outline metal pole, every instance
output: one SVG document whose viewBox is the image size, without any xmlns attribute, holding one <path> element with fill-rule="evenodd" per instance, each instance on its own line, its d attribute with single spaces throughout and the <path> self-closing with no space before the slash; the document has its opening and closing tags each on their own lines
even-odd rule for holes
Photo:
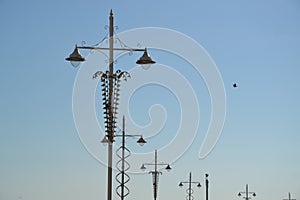
<svg viewBox="0 0 300 200">
<path fill-rule="evenodd" d="M 122 169 L 121 176 L 122 174 L 121 179 L 122 180 L 121 187 L 121 200 L 125 199 L 124 198 L 124 172 L 125 174 L 124 169 L 124 165 L 125 149 L 125 118 L 123 115 L 123 124 L 122 139 Z"/>
<path fill-rule="evenodd" d="M 208 200 L 208 191 L 209 183 L 208 178 L 208 174 L 205 174 L 206 180 L 205 179 L 206 185 L 206 200 Z"/>
<path fill-rule="evenodd" d="M 155 150 L 155 173 L 157 170 L 157 150 Z"/>
<path fill-rule="evenodd" d="M 191 200 L 191 188 L 192 176 L 190 171 L 189 178 L 189 183 L 188 196 L 189 198 L 187 199 Z"/>
<path fill-rule="evenodd" d="M 158 174 L 157 167 L 157 150 L 155 150 L 155 164 L 154 179 L 154 200 L 158 199 L 157 198 L 157 178 Z"/>
<path fill-rule="evenodd" d="M 114 62 L 113 53 L 113 31 L 114 27 L 113 22 L 113 14 L 111 9 L 110 13 L 109 22 L 109 96 L 108 100 L 109 112 L 109 122 L 108 145 L 108 177 L 107 196 L 107 200 L 112 200 L 112 162 L 113 142 L 113 135 L 114 137 L 113 128 L 113 60 Z"/>
<path fill-rule="evenodd" d="M 246 200 L 249 200 L 248 191 L 248 184 L 246 184 Z"/>
</svg>

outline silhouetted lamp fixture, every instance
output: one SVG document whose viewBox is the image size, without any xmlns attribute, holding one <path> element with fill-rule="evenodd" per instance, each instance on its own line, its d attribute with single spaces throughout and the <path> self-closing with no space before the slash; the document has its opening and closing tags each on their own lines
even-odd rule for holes
<svg viewBox="0 0 300 200">
<path fill-rule="evenodd" d="M 168 171 L 170 171 L 172 168 L 171 169 L 170 165 L 167 165 L 165 169 Z"/>
<path fill-rule="evenodd" d="M 144 70 L 145 68 L 146 70 L 150 68 L 151 64 L 155 64 L 156 62 L 152 60 L 150 56 L 148 55 L 147 50 L 148 49 L 145 49 L 143 54 L 142 57 L 138 58 L 140 59 L 136 61 L 136 64 L 140 64 Z"/>
<path fill-rule="evenodd" d="M 183 183 L 181 181 L 179 184 L 179 187 L 183 187 Z"/>
<path fill-rule="evenodd" d="M 146 170 L 146 168 L 144 164 L 141 164 L 143 165 L 139 168 L 142 170 Z"/>
<path fill-rule="evenodd" d="M 138 140 L 137 143 L 141 146 L 142 146 L 146 143 L 148 143 L 143 139 L 142 135 Z"/>
<path fill-rule="evenodd" d="M 199 187 L 200 189 L 201 185 L 200 182 L 199 184 L 198 182 L 197 187 Z"/>
<path fill-rule="evenodd" d="M 106 146 L 109 141 L 108 142 L 107 136 L 104 136 L 104 137 L 101 141 L 102 144 Z"/>
<path fill-rule="evenodd" d="M 241 196 L 241 193 L 238 193 L 238 196 Z"/>
<path fill-rule="evenodd" d="M 79 53 L 77 45 L 76 44 L 74 51 L 70 54 L 68 58 L 66 58 L 66 60 L 71 62 L 72 66 L 75 67 L 79 66 L 80 62 L 86 61 L 85 60 L 85 58 Z"/>
</svg>

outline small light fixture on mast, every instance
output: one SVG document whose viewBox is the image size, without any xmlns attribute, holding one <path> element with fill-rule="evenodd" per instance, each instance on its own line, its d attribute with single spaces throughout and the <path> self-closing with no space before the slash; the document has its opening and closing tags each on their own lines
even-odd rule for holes
<svg viewBox="0 0 300 200">
<path fill-rule="evenodd" d="M 140 59 L 136 61 L 136 64 L 140 64 L 142 67 L 142 68 L 146 70 L 150 68 L 152 64 L 155 64 L 156 62 L 152 60 L 150 56 L 148 55 L 147 50 L 148 49 L 145 49 L 143 55 L 139 58 Z"/>
<path fill-rule="evenodd" d="M 138 140 L 137 143 L 141 146 L 142 146 L 146 143 L 148 143 L 143 139 L 142 135 Z"/>
<path fill-rule="evenodd" d="M 167 165 L 165 169 L 169 172 L 172 168 L 171 169 L 170 165 Z"/>
<path fill-rule="evenodd" d="M 70 54 L 68 58 L 65 59 L 68 61 L 70 61 L 73 67 L 78 67 L 80 63 L 81 62 L 85 61 L 85 58 L 80 54 L 78 50 L 77 46 L 76 44 L 74 51 Z"/>
<path fill-rule="evenodd" d="M 144 171 L 145 169 L 146 171 L 146 168 L 144 164 L 143 163 L 140 169 Z"/>
<path fill-rule="evenodd" d="M 109 143 L 109 139 L 108 141 L 107 136 L 103 136 L 105 137 L 101 140 L 101 143 L 105 146 Z"/>
</svg>

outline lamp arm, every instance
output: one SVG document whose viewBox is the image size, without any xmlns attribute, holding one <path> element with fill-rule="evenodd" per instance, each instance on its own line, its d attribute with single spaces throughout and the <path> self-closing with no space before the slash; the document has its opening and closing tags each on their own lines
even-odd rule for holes
<svg viewBox="0 0 300 200">
<path fill-rule="evenodd" d="M 126 137 L 139 137 L 144 135 L 123 135 Z M 114 135 L 117 137 L 122 137 L 122 135 Z"/>
<path fill-rule="evenodd" d="M 155 164 L 156 163 L 144 163 L 144 165 L 166 165 L 164 166 L 168 165 L 170 164 L 159 163 Z"/>
<path fill-rule="evenodd" d="M 78 49 L 82 49 L 97 50 L 110 50 L 110 48 L 100 47 L 83 46 L 77 46 Z M 145 49 L 141 49 L 125 48 L 113 48 L 112 50 L 127 51 L 145 51 Z"/>
<path fill-rule="evenodd" d="M 183 183 L 188 183 L 199 184 L 201 182 L 193 182 L 185 181 L 180 182 Z"/>
</svg>

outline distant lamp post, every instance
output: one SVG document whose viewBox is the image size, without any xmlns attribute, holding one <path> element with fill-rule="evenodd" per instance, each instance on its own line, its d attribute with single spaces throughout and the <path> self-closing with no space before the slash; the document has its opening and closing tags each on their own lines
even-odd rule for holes
<svg viewBox="0 0 300 200">
<path fill-rule="evenodd" d="M 295 200 L 297 199 L 292 199 L 291 196 L 290 191 L 288 194 L 288 199 L 282 199 L 285 200 Z"/>
<path fill-rule="evenodd" d="M 209 182 L 208 178 L 209 174 L 205 174 L 205 178 L 206 192 L 206 200 L 208 200 L 208 194 Z"/>
<path fill-rule="evenodd" d="M 120 160 L 116 163 L 117 168 L 119 172 L 116 176 L 116 179 L 119 184 L 116 189 L 116 192 L 118 196 L 119 196 L 121 200 L 124 200 L 125 197 L 129 195 L 130 191 L 128 187 L 125 184 L 129 182 L 130 178 L 126 171 L 128 171 L 130 167 L 129 163 L 126 160 L 131 154 L 130 150 L 125 146 L 125 138 L 128 137 L 140 137 L 137 141 L 137 143 L 141 146 L 142 146 L 147 142 L 143 139 L 142 135 L 129 135 L 125 134 L 125 116 L 123 116 L 122 133 L 122 135 L 114 135 L 117 137 L 122 137 L 122 146 L 117 149 L 116 154 Z"/>
<path fill-rule="evenodd" d="M 248 200 L 252 198 L 248 195 L 252 195 L 254 198 L 256 195 L 256 193 L 254 192 L 249 192 L 248 188 L 248 184 L 246 184 L 246 191 L 244 192 L 239 192 L 238 195 L 240 198 L 243 194 L 246 195 L 242 197 L 246 200 Z"/>
<path fill-rule="evenodd" d="M 129 73 L 120 70 L 114 71 L 114 51 L 121 51 L 134 52 L 138 51 L 143 52 L 143 56 L 135 63 L 140 64 L 144 67 L 144 65 L 149 65 L 155 63 L 149 56 L 146 49 L 122 48 L 114 48 L 114 17 L 111 9 L 109 17 L 109 45 L 107 48 L 103 47 L 93 46 L 78 46 L 76 45 L 74 50 L 69 56 L 66 60 L 71 62 L 72 66 L 77 67 L 81 62 L 86 61 L 84 57 L 80 55 L 78 49 L 87 50 L 108 51 L 109 66 L 109 70 L 105 72 L 98 71 L 94 74 L 93 78 L 101 77 L 102 86 L 102 91 L 103 101 L 104 115 L 106 138 L 101 141 L 105 144 L 108 144 L 108 149 L 107 178 L 107 200 L 112 200 L 112 156 L 114 139 L 117 125 L 117 111 L 119 102 L 120 80 L 130 77 Z"/>
<path fill-rule="evenodd" d="M 199 189 L 201 186 L 200 182 L 198 182 L 192 181 L 192 174 L 190 171 L 189 176 L 189 180 L 187 181 L 183 181 L 179 183 L 179 187 L 183 187 L 186 182 L 188 185 L 188 189 L 186 191 L 187 194 L 186 199 L 188 200 L 192 200 L 195 198 L 191 195 L 195 192 L 194 191 L 192 188 L 192 184 L 196 184 Z"/>
<path fill-rule="evenodd" d="M 157 150 L 155 150 L 155 159 L 154 163 L 146 163 L 142 164 L 141 168 L 139 169 L 144 170 L 146 170 L 146 165 L 154 165 L 154 171 L 152 171 L 148 172 L 152 174 L 153 184 L 154 200 L 158 199 L 157 198 L 158 190 L 159 174 L 163 174 L 162 173 L 161 171 L 158 171 L 157 166 L 162 165 L 167 167 L 164 168 L 168 171 L 172 170 L 171 169 L 170 165 L 169 164 L 161 163 L 157 163 Z"/>
</svg>

